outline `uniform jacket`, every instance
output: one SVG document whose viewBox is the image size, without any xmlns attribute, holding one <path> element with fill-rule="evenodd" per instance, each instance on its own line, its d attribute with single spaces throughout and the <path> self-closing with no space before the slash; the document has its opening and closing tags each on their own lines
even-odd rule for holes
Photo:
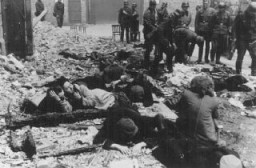
<svg viewBox="0 0 256 168">
<path fill-rule="evenodd" d="M 164 19 L 168 18 L 168 12 L 166 8 L 161 8 L 157 10 L 158 20 L 157 19 L 158 24 L 162 23 L 164 20 Z"/>
<path fill-rule="evenodd" d="M 118 23 L 122 26 L 130 26 L 130 22 L 132 14 L 132 12 L 130 8 L 121 8 L 119 11 L 118 19 Z"/>
<path fill-rule="evenodd" d="M 244 13 L 245 12 L 239 12 L 235 18 L 234 23 L 232 29 L 232 33 L 237 40 L 246 40 L 248 35 L 247 33 L 248 31 L 246 24 L 246 19 Z"/>
<path fill-rule="evenodd" d="M 44 9 L 44 5 L 41 1 L 37 1 L 35 5 L 36 9 L 36 16 L 40 15 L 43 11 Z"/>
<path fill-rule="evenodd" d="M 223 13 L 219 12 L 215 13 L 210 24 L 210 26 L 213 30 L 213 34 L 221 34 L 226 35 L 228 34 L 231 27 L 231 18 L 229 12 L 224 11 L 226 12 Z"/>
<path fill-rule="evenodd" d="M 145 12 L 143 16 L 143 22 L 144 28 L 143 30 L 144 34 L 150 33 L 152 31 L 156 28 L 157 16 L 157 12 L 156 10 L 152 10 L 148 8 Z"/>
<path fill-rule="evenodd" d="M 178 17 L 176 21 L 176 26 L 177 24 L 176 28 L 185 27 L 187 27 L 188 28 L 191 22 L 192 18 L 192 16 L 190 12 L 189 11 L 187 12 L 182 12 L 183 14 L 179 17 Z"/>
<path fill-rule="evenodd" d="M 131 21 L 131 27 L 135 28 L 133 29 L 138 29 L 139 25 L 139 20 L 138 19 L 139 15 L 137 10 L 132 10 Z"/>
<path fill-rule="evenodd" d="M 56 2 L 54 8 L 54 12 L 55 16 L 63 16 L 64 14 L 64 4 L 61 2 Z"/>
<path fill-rule="evenodd" d="M 204 10 L 205 9 L 203 9 L 198 12 L 197 12 L 195 20 L 195 31 L 198 32 L 209 32 L 210 30 L 209 24 L 212 18 L 216 11 L 215 10 L 215 9 L 208 7 L 208 8 Z"/>
<path fill-rule="evenodd" d="M 256 39 L 256 8 L 254 8 L 250 5 L 245 11 L 245 21 L 247 29 L 248 35 L 248 40 L 251 41 L 255 41 Z"/>
</svg>

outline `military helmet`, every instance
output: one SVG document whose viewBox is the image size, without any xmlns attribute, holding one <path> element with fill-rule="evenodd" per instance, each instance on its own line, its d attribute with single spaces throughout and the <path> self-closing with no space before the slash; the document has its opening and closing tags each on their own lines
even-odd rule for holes
<svg viewBox="0 0 256 168">
<path fill-rule="evenodd" d="M 182 2 L 181 8 L 182 7 L 189 7 L 189 2 Z"/>
<path fill-rule="evenodd" d="M 149 3 L 150 7 L 152 5 L 156 5 L 156 1 L 154 0 L 150 0 Z"/>
<path fill-rule="evenodd" d="M 138 5 L 134 2 L 133 4 L 132 2 L 132 6 L 135 7 Z"/>
<path fill-rule="evenodd" d="M 225 8 L 226 6 L 225 2 L 220 2 L 218 6 L 220 8 Z"/>
</svg>

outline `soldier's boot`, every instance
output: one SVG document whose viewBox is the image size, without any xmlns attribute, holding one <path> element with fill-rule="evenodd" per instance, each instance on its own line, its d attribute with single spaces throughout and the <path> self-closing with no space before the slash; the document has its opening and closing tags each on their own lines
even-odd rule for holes
<svg viewBox="0 0 256 168">
<path fill-rule="evenodd" d="M 161 52 L 158 50 L 155 56 L 155 57 L 152 68 L 152 74 L 155 75 L 158 73 L 159 65 L 160 60 L 161 62 L 160 56 L 161 58 Z"/>
<path fill-rule="evenodd" d="M 120 39 L 121 42 L 123 42 L 124 36 L 124 30 L 121 30 Z"/>
<path fill-rule="evenodd" d="M 203 50 L 203 46 L 201 44 L 199 47 L 199 54 L 198 58 L 197 63 L 201 63 L 202 61 Z"/>
<path fill-rule="evenodd" d="M 150 64 L 149 58 L 149 54 L 146 54 L 145 52 L 144 59 L 144 68 L 147 70 L 149 70 L 149 62 Z"/>
<path fill-rule="evenodd" d="M 220 60 L 221 55 L 220 54 L 216 54 L 216 64 L 223 64 Z"/>
<path fill-rule="evenodd" d="M 251 76 L 256 76 L 256 60 L 254 56 L 252 58 L 251 71 Z"/>
<path fill-rule="evenodd" d="M 211 50 L 211 54 L 210 55 L 212 63 L 213 61 L 214 63 L 215 57 L 215 51 L 213 50 Z"/>
<path fill-rule="evenodd" d="M 126 39 L 127 43 L 130 43 L 130 34 L 128 30 L 126 33 Z"/>
<path fill-rule="evenodd" d="M 167 68 L 170 74 L 171 73 L 173 72 L 173 61 L 172 63 L 173 58 L 173 54 L 171 50 L 172 49 L 170 49 L 168 54 L 165 55 L 167 56 L 166 59 Z"/>
<path fill-rule="evenodd" d="M 236 61 L 236 74 L 241 74 L 242 64 L 242 62 L 240 61 Z"/>
<path fill-rule="evenodd" d="M 206 45 L 205 52 L 205 62 L 208 63 L 209 63 L 209 57 L 208 59 L 209 55 L 209 45 Z"/>
</svg>

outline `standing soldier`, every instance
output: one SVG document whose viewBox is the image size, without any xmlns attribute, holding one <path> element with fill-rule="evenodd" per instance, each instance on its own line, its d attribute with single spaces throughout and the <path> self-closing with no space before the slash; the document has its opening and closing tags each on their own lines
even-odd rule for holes
<svg viewBox="0 0 256 168">
<path fill-rule="evenodd" d="M 158 69 L 159 63 L 162 59 L 162 53 L 165 53 L 166 57 L 166 63 L 167 69 L 169 73 L 173 72 L 173 68 L 172 61 L 174 53 L 175 44 L 174 43 L 172 31 L 173 29 L 173 17 L 171 16 L 169 17 L 164 19 L 164 20 L 157 28 L 155 42 L 156 48 L 158 51 L 155 57 L 152 69 L 153 74 L 157 74 L 158 73 Z M 170 45 L 171 43 L 172 47 Z"/>
<path fill-rule="evenodd" d="M 251 0 L 251 2 L 247 9 L 245 11 L 245 23 L 247 30 L 246 32 L 248 33 L 247 36 L 248 43 L 249 47 L 249 52 L 252 59 L 251 70 L 251 74 L 252 76 L 256 76 L 256 0 Z"/>
<path fill-rule="evenodd" d="M 244 12 L 243 12 L 240 10 L 237 15 L 234 21 L 233 29 L 233 33 L 235 38 L 237 51 L 236 69 L 236 73 L 239 74 L 241 74 L 242 66 L 243 59 L 246 52 L 249 48 L 248 42 L 246 37 L 247 27 L 245 21 L 246 23 Z"/>
<path fill-rule="evenodd" d="M 36 9 L 35 16 L 39 16 L 44 10 L 44 5 L 42 1 L 41 0 L 37 0 L 36 4 L 35 5 Z M 44 21 L 45 19 L 45 17 L 43 17 L 42 16 L 41 21 Z"/>
<path fill-rule="evenodd" d="M 209 59 L 208 58 L 210 46 L 211 37 L 211 33 L 209 25 L 209 23 L 211 19 L 215 12 L 215 11 L 213 8 L 209 7 L 208 0 L 203 0 L 203 6 L 202 10 L 198 11 L 196 15 L 195 22 L 195 32 L 199 35 L 204 37 L 205 41 L 205 62 L 208 63 L 209 63 Z M 203 44 L 199 46 L 199 57 L 197 61 L 199 63 L 203 62 L 202 61 L 202 59 L 204 43 L 201 43 Z"/>
<path fill-rule="evenodd" d="M 63 26 L 63 22 L 64 8 L 64 4 L 60 1 L 62 0 L 57 0 L 59 1 L 55 3 L 54 10 L 54 16 L 56 17 L 58 26 L 59 27 L 61 28 Z"/>
<path fill-rule="evenodd" d="M 129 8 L 129 4 L 127 0 L 125 0 L 124 3 L 124 7 L 119 10 L 118 21 L 119 25 L 120 23 L 121 29 L 121 34 L 120 39 L 122 43 L 124 39 L 124 31 L 126 31 L 126 39 L 127 43 L 131 42 L 129 40 L 130 23 L 131 15 L 131 9 Z"/>
<path fill-rule="evenodd" d="M 177 19 L 175 25 L 176 23 L 176 28 L 189 28 L 190 22 L 191 24 L 192 17 L 191 13 L 188 10 L 189 6 L 189 2 L 183 2 L 181 6 L 182 8 L 181 13 L 182 11 L 182 15 L 179 17 Z"/>
<path fill-rule="evenodd" d="M 139 31 L 139 19 L 138 21 L 139 15 L 136 9 L 137 5 L 138 4 L 134 3 L 132 5 L 132 10 L 131 25 L 131 41 L 135 42 L 137 40 L 137 36 Z"/>
<path fill-rule="evenodd" d="M 145 42 L 144 43 L 145 47 L 144 60 L 144 68 L 148 70 L 149 70 L 150 56 L 151 50 L 152 52 L 154 42 L 156 37 L 155 33 L 157 30 L 157 18 L 156 5 L 156 1 L 154 0 L 150 0 L 149 3 L 149 7 L 145 12 L 143 16 L 143 22 L 144 28 L 143 30 Z"/>
<path fill-rule="evenodd" d="M 184 39 L 184 37 L 179 37 L 180 33 L 178 33 L 180 28 L 190 29 L 189 28 L 189 26 L 191 22 L 192 18 L 191 14 L 188 10 L 189 6 L 189 3 L 187 2 L 183 2 L 181 6 L 182 8 L 182 10 L 177 9 L 175 12 L 180 13 L 177 15 L 179 16 L 175 18 L 174 22 L 175 28 L 174 32 L 175 36 L 175 42 L 179 43 L 181 39 Z M 185 43 L 184 48 L 180 48 L 178 47 L 176 51 L 176 61 L 180 63 L 185 63 L 184 60 L 185 57 L 187 57 L 183 54 L 186 53 L 192 53 L 191 48 L 193 48 L 192 44 L 188 43 Z M 185 52 L 184 51 L 185 49 Z"/>
<path fill-rule="evenodd" d="M 211 31 L 213 32 L 212 37 L 212 41 L 211 60 L 213 63 L 216 54 L 216 64 L 222 64 L 220 61 L 221 53 L 222 55 L 224 51 L 225 53 L 225 43 L 228 35 L 231 30 L 231 19 L 229 13 L 225 11 L 226 6 L 224 2 L 220 2 L 218 8 L 219 6 L 219 8 L 218 12 L 215 13 L 210 24 L 210 28 L 214 29 Z"/>
<path fill-rule="evenodd" d="M 158 18 L 158 22 L 157 20 L 158 24 L 159 24 L 163 22 L 165 18 L 168 18 L 168 13 L 167 8 L 168 4 L 165 2 L 163 2 L 161 8 L 160 7 L 157 11 Z"/>
</svg>

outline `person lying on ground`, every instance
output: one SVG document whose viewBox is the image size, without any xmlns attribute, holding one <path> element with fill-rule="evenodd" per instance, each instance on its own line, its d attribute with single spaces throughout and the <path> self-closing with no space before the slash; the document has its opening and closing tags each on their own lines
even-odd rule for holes
<svg viewBox="0 0 256 168">
<path fill-rule="evenodd" d="M 99 133 L 94 140 L 94 143 L 100 143 L 102 139 L 107 139 L 104 144 L 104 148 L 112 150 L 117 150 L 125 154 L 128 154 L 130 150 L 129 147 L 134 147 L 131 149 L 139 151 L 146 147 L 145 138 L 152 137 L 158 137 L 165 128 L 164 117 L 160 114 L 156 115 L 155 117 L 151 117 L 141 116 L 139 112 L 133 109 L 129 108 L 120 107 L 113 110 L 109 113 L 108 117 L 104 123 L 104 125 L 102 129 Z M 157 131 L 154 129 L 157 128 Z"/>
<path fill-rule="evenodd" d="M 59 82 L 68 98 L 68 99 L 71 103 L 74 109 L 94 108 L 102 110 L 107 110 L 111 108 L 114 108 L 118 106 L 127 106 L 131 107 L 131 105 L 130 101 L 124 93 L 114 93 L 106 91 L 102 89 L 94 89 L 90 90 L 86 85 L 82 84 L 71 84 L 65 77 L 59 79 Z"/>
<path fill-rule="evenodd" d="M 53 112 L 62 112 L 60 113 L 72 112 L 72 107 L 64 95 L 64 92 L 60 86 L 56 86 L 54 87 L 50 87 L 52 88 L 48 89 L 46 97 L 41 101 L 38 107 L 38 109 L 40 113 Z"/>
</svg>

